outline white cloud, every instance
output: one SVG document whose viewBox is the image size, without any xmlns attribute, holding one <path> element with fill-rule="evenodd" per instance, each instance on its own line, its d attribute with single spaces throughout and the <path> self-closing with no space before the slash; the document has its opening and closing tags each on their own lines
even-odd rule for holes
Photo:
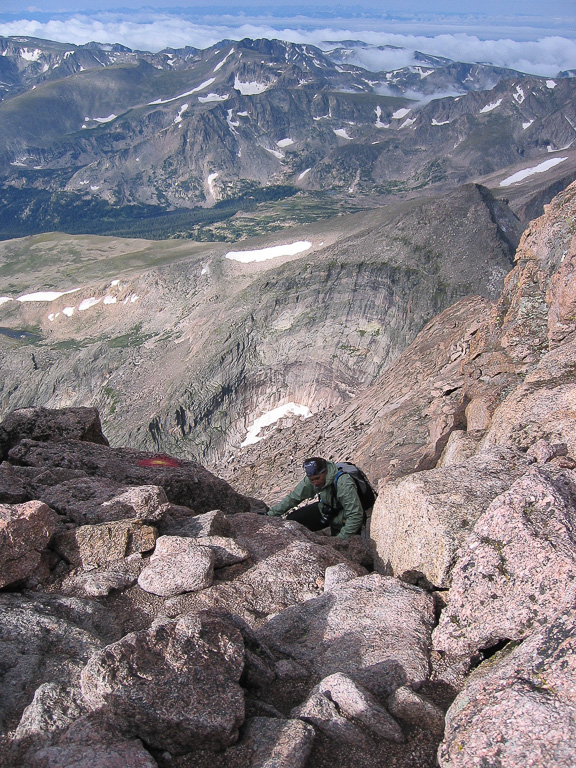
<svg viewBox="0 0 576 768">
<path fill-rule="evenodd" d="M 551 19 L 531 19 L 531 27 L 514 18 L 492 23 L 488 17 L 445 16 L 436 18 L 401 20 L 370 18 L 365 20 L 358 18 L 332 19 L 330 27 L 319 20 L 301 17 L 282 19 L 270 17 L 254 18 L 234 15 L 195 20 L 184 14 L 147 11 L 122 12 L 103 12 L 61 15 L 50 20 L 17 19 L 0 23 L 0 35 L 24 35 L 70 43 L 81 44 L 94 40 L 105 43 L 121 43 L 133 49 L 158 51 L 166 47 L 180 48 L 187 45 L 206 48 L 224 39 L 259 38 L 277 38 L 299 43 L 308 43 L 327 48 L 331 45 L 328 41 L 351 39 L 361 40 L 372 46 L 396 46 L 400 49 L 355 49 L 354 62 L 373 71 L 390 70 L 414 64 L 413 54 L 415 50 L 460 61 L 489 63 L 549 77 L 556 75 L 560 70 L 573 68 L 576 63 L 576 35 L 569 24 L 553 26 Z"/>
</svg>

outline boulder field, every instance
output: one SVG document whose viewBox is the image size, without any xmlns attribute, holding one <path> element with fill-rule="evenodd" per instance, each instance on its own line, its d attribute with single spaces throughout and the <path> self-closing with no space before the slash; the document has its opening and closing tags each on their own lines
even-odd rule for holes
<svg viewBox="0 0 576 768">
<path fill-rule="evenodd" d="M 525 233 L 501 295 L 491 304 L 470 299 L 435 319 L 387 371 L 381 385 L 333 416 L 340 442 L 334 447 L 379 477 L 379 495 L 365 534 L 343 542 L 288 521 L 258 514 L 282 488 L 278 467 L 256 459 L 263 446 L 255 446 L 238 465 L 244 484 L 229 483 L 191 460 L 109 446 L 94 408 L 25 409 L 6 414 L 0 428 L 0 763 L 7 768 L 150 768 L 482 768 L 571 767 L 576 749 L 576 269 L 576 184 L 559 195 Z M 330 431 L 309 437 L 326 415 L 266 439 L 269 454 L 280 439 L 291 447 L 299 429 L 299 445 L 325 454 Z M 433 339 L 450 339 L 447 349 Z"/>
</svg>

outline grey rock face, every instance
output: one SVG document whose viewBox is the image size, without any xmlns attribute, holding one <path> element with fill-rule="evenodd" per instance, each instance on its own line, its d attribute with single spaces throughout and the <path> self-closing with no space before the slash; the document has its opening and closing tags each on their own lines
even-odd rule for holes
<svg viewBox="0 0 576 768">
<path fill-rule="evenodd" d="M 576 595 L 576 474 L 569 470 L 562 471 L 536 466 L 514 483 L 507 492 L 497 497 L 479 519 L 458 554 L 448 601 L 433 636 L 434 647 L 455 654 L 472 654 L 480 649 L 489 648 L 504 640 L 522 640 L 550 621 L 561 608 L 572 603 Z"/>
<path fill-rule="evenodd" d="M 164 527 L 162 533 L 171 535 L 197 537 L 216 536 L 221 536 L 225 537 L 229 536 L 231 529 L 231 524 L 221 510 L 213 510 L 192 517 L 188 516 L 177 520 L 168 528 Z"/>
<path fill-rule="evenodd" d="M 400 743 L 404 742 L 405 738 L 399 725 L 385 708 L 381 706 L 371 694 L 342 673 L 335 673 L 321 681 L 313 691 L 321 694 L 337 705 L 338 711 L 348 719 L 361 725 L 373 736 Z"/>
<path fill-rule="evenodd" d="M 227 764 L 230 768 L 285 768 L 305 768 L 310 754 L 315 737 L 314 729 L 309 725 L 299 720 L 290 719 L 284 720 L 267 717 L 253 717 L 248 723 L 242 742 L 228 751 Z"/>
<path fill-rule="evenodd" d="M 573 765 L 576 746 L 575 716 L 576 712 L 575 664 L 576 654 L 576 612 L 571 608 L 559 613 L 545 628 L 538 630 L 513 650 L 506 649 L 488 662 L 484 662 L 472 676 L 447 713 L 446 735 L 437 755 L 442 768 L 477 768 L 495 762 L 503 768 L 516 768 L 523 765 L 554 766 L 558 768 L 568 768 Z"/>
<path fill-rule="evenodd" d="M 335 587 L 350 581 L 362 575 L 366 575 L 365 569 L 356 567 L 347 563 L 340 563 L 340 564 L 328 567 L 325 572 L 324 589 L 325 591 L 329 591 Z"/>
<path fill-rule="evenodd" d="M 117 449 L 76 440 L 63 440 L 57 443 L 22 440 L 11 450 L 12 460 L 26 466 L 49 468 L 63 468 L 82 471 L 91 476 L 111 480 L 124 486 L 161 486 L 170 502 L 191 507 L 198 512 L 211 511 L 217 506 L 223 510 L 233 513 L 248 511 L 250 504 L 244 497 L 237 493 L 224 481 L 217 478 L 197 463 L 123 449 Z M 125 509 L 131 505 L 127 503 Z"/>
<path fill-rule="evenodd" d="M 342 672 L 375 696 L 386 696 L 402 685 L 409 684 L 417 688 L 428 678 L 428 649 L 433 620 L 432 598 L 420 589 L 403 584 L 395 579 L 371 574 L 335 588 L 317 598 L 287 609 L 263 625 L 257 632 L 259 639 L 271 648 L 300 662 L 306 662 L 321 679 L 337 672 Z"/>
<path fill-rule="evenodd" d="M 77 407 L 60 410 L 44 408 L 24 408 L 11 412 L 0 424 L 0 458 L 6 458 L 9 451 L 18 441 L 25 438 L 40 441 L 47 440 L 74 439 L 92 442 L 108 446 L 108 441 L 103 434 L 98 411 L 94 408 Z"/>
<path fill-rule="evenodd" d="M 105 639 L 112 639 L 118 631 L 115 621 L 103 607 L 93 602 L 53 595 L 36 594 L 26 597 L 16 594 L 0 594 L 0 606 L 2 633 L 0 637 L 0 657 L 3 661 L 1 673 L 3 694 L 0 700 L 0 726 L 5 730 L 16 726 L 24 709 L 31 702 L 35 689 L 45 683 L 77 682 L 82 668 L 93 653 L 103 646 Z"/>
<path fill-rule="evenodd" d="M 46 548 L 52 534 L 56 530 L 57 514 L 44 503 L 37 501 L 32 501 L 15 505 L 0 504 L 0 588 L 24 580 L 33 573 L 40 564 L 42 551 Z"/>
<path fill-rule="evenodd" d="M 32 483 L 28 483 L 31 492 L 36 491 L 37 496 L 48 504 L 67 520 L 78 525 L 103 523 L 130 518 L 134 518 L 153 523 L 159 522 L 167 511 L 168 505 L 164 490 L 157 486 L 128 487 L 114 481 L 96 477 L 76 477 L 76 478 L 44 487 L 36 480 Z"/>
<path fill-rule="evenodd" d="M 109 563 L 101 568 L 91 569 L 87 571 L 78 570 L 69 575 L 63 580 L 61 589 L 62 593 L 82 597 L 95 598 L 108 596 L 112 591 L 121 591 L 136 584 L 138 577 L 145 566 L 145 562 L 139 554 L 133 554 L 123 559 Z"/>
<path fill-rule="evenodd" d="M 175 754 L 182 754 L 193 749 L 209 748 L 215 750 L 226 748 L 237 740 L 239 727 L 244 719 L 244 695 L 238 683 L 243 668 L 244 644 L 238 629 L 220 619 L 207 617 L 200 614 L 165 623 L 145 631 L 130 634 L 92 657 L 82 672 L 81 683 L 84 696 L 93 709 L 105 704 L 123 725 L 148 744 Z"/>
</svg>

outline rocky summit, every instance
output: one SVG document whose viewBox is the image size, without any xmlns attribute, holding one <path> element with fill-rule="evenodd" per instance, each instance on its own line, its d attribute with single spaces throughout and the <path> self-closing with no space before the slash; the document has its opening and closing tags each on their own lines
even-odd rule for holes
<svg viewBox="0 0 576 768">
<path fill-rule="evenodd" d="M 304 421 L 279 427 L 237 453 L 235 462 L 206 467 L 164 452 L 114 447 L 104 434 L 96 408 L 15 408 L 0 422 L 0 668 L 0 751 L 6 767 L 179 768 L 399 768 L 572 767 L 576 745 L 576 575 L 576 314 L 576 184 L 559 194 L 522 235 L 513 267 L 494 296 L 462 298 L 435 316 L 374 382 Z M 259 514 L 300 479 L 299 460 L 313 453 L 360 463 L 380 492 L 364 533 L 345 542 L 292 522 Z"/>
</svg>

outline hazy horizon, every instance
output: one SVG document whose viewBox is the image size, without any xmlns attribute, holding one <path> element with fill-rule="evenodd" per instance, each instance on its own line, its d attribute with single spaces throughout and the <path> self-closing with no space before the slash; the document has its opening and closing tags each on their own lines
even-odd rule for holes
<svg viewBox="0 0 576 768">
<path fill-rule="evenodd" d="M 117 0 L 88 0 L 87 9 L 80 11 L 72 0 L 38 0 L 24 11 L 17 0 L 5 0 L 0 15 L 0 35 L 34 37 L 78 45 L 93 41 L 105 44 L 119 43 L 133 49 L 155 51 L 188 46 L 206 48 L 224 39 L 275 38 L 327 48 L 332 41 L 358 40 L 375 47 L 356 51 L 356 63 L 370 70 L 388 70 L 411 64 L 414 50 L 461 61 L 482 62 L 544 76 L 555 76 L 559 71 L 576 69 L 576 7 L 572 0 L 555 0 L 547 5 L 545 17 L 540 3 L 530 0 L 501 3 L 485 0 L 481 6 L 469 0 L 445 0 L 434 4 L 434 13 L 423 0 L 414 0 L 408 9 L 398 7 L 399 3 L 389 2 L 386 6 L 371 0 L 365 0 L 360 6 L 334 5 L 325 0 L 319 0 L 312 6 L 287 5 L 274 0 L 267 4 L 267 13 L 240 0 L 229 0 L 226 4 L 211 6 L 199 3 L 180 8 L 172 6 L 169 0 L 156 0 L 154 7 L 129 8 L 137 0 L 124 0 L 122 9 L 116 8 Z M 377 50 L 377 46 L 397 46 L 401 51 Z"/>
</svg>

